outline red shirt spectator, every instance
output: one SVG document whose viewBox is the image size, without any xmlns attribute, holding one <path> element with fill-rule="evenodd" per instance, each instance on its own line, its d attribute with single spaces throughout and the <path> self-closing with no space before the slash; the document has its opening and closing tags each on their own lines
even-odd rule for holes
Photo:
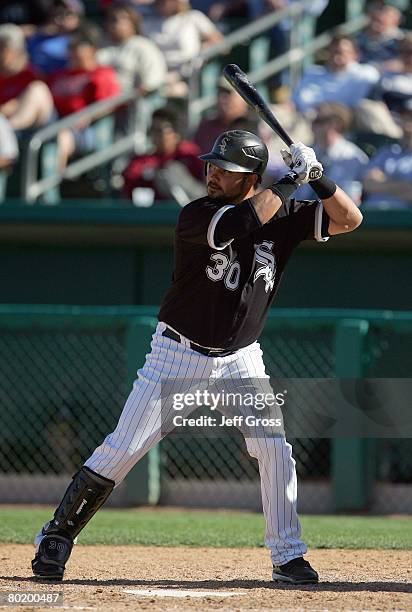
<svg viewBox="0 0 412 612">
<path fill-rule="evenodd" d="M 8 121 L 13 130 L 18 131 L 40 127 L 49 121 L 52 115 L 53 107 L 53 101 L 48 87 L 38 78 L 28 60 L 25 43 L 25 37 L 22 28 L 12 23 L 0 24 L 0 112 Z"/>
<path fill-rule="evenodd" d="M 159 190 L 156 179 L 159 170 L 165 167 L 170 161 L 179 162 L 197 181 L 204 181 L 204 164 L 198 157 L 201 151 L 195 143 L 181 139 L 178 116 L 173 110 L 165 108 L 156 110 L 152 116 L 152 123 L 149 132 L 153 145 L 153 150 L 145 154 L 134 157 L 123 172 L 125 195 L 131 199 L 134 188 L 152 188 L 155 200 L 165 199 L 166 195 Z"/>
<path fill-rule="evenodd" d="M 126 168 L 123 174 L 125 182 L 124 187 L 125 194 L 128 198 L 132 198 L 133 189 L 137 187 L 153 188 L 155 200 L 165 199 L 164 194 L 158 191 L 155 180 L 156 172 L 163 167 L 170 161 L 179 161 L 187 168 L 195 179 L 202 180 L 204 173 L 204 163 L 197 158 L 200 153 L 200 149 L 195 143 L 182 140 L 177 146 L 174 152 L 170 153 L 155 151 L 148 154 L 135 157 Z"/>
<path fill-rule="evenodd" d="M 64 116 L 79 111 L 88 105 L 98 101 L 119 94 L 120 90 L 114 70 L 108 66 L 97 66 L 89 71 L 81 68 L 69 68 L 60 70 L 50 76 L 47 81 L 53 96 L 55 106 L 59 115 Z"/>
<path fill-rule="evenodd" d="M 10 100 L 19 97 L 30 83 L 31 83 L 37 79 L 35 72 L 30 66 L 25 66 L 22 70 L 14 74 L 6 75 L 0 73 L 0 105 L 4 104 Z"/>
</svg>

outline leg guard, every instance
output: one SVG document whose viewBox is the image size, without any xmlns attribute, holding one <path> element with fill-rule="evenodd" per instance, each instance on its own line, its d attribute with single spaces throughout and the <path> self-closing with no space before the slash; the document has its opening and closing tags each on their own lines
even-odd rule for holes
<svg viewBox="0 0 412 612">
<path fill-rule="evenodd" d="M 54 518 L 50 523 L 46 530 L 46 534 L 58 534 L 68 537 L 72 540 L 76 537 L 107 499 L 115 486 L 115 482 L 99 475 L 86 467 L 82 467 L 74 476 L 72 482 L 69 486 L 60 504 L 54 514 Z"/>
<path fill-rule="evenodd" d="M 51 580 L 62 580 L 66 563 L 69 559 L 75 538 L 107 499 L 114 487 L 114 482 L 99 475 L 86 467 L 82 467 L 75 475 L 54 515 L 54 519 L 45 525 L 42 530 L 37 551 L 32 563 L 33 572 L 36 577 Z"/>
</svg>

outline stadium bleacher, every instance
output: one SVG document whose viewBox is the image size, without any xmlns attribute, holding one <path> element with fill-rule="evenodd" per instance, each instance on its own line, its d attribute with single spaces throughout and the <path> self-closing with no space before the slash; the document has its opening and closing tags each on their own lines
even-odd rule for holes
<svg viewBox="0 0 412 612">
<path fill-rule="evenodd" d="M 387 61 L 374 64 L 382 81 L 388 73 L 398 75 L 407 83 L 411 80 L 406 64 L 402 64 L 398 49 L 410 26 L 410 9 L 404 0 L 359 2 L 349 0 L 345 3 L 331 1 L 321 3 L 322 14 L 309 14 L 302 2 L 288 2 L 281 20 L 270 10 L 261 17 L 253 13 L 253 2 L 237 3 L 238 10 L 227 13 L 217 25 L 217 30 L 226 34 L 223 40 L 211 43 L 205 12 L 213 10 L 213 3 L 194 2 L 192 7 L 184 0 L 176 0 L 176 12 L 182 20 L 187 12 L 201 13 L 205 21 L 199 20 L 199 37 L 204 39 L 201 55 L 184 63 L 178 76 L 187 88 L 182 96 L 170 95 L 167 72 L 165 82 L 153 92 L 146 92 L 137 84 L 133 100 L 106 108 L 104 103 L 95 105 L 95 111 L 81 115 L 80 127 L 76 113 L 47 141 L 32 144 L 37 131 L 44 127 L 38 122 L 29 132 L 18 130 L 20 155 L 0 168 L 1 184 L 0 199 L 10 202 L 15 197 L 49 203 L 58 203 L 62 198 L 75 196 L 89 198 L 123 198 L 121 173 L 131 157 L 148 151 L 151 145 L 148 133 L 151 113 L 161 106 L 171 106 L 178 110 L 186 127 L 183 137 L 192 138 L 202 117 L 213 115 L 221 69 L 225 63 L 236 62 L 255 76 L 259 90 L 276 104 L 289 105 L 294 87 L 302 75 L 315 63 L 321 67 L 327 60 L 325 53 L 330 41 L 327 37 L 338 25 L 356 41 L 370 37 L 392 41 Z M 50 84 L 50 76 L 44 75 L 44 53 L 33 53 L 30 42 L 37 36 L 55 42 L 55 51 L 61 64 L 73 65 L 72 72 L 66 75 L 68 88 L 77 88 L 80 70 L 69 53 L 71 38 L 100 26 L 102 35 L 100 44 L 104 49 L 109 43 L 105 12 L 109 6 L 118 6 L 119 26 L 127 28 L 127 3 L 72 0 L 43 0 L 43 10 L 47 1 L 50 11 L 44 23 L 26 23 L 30 17 L 29 4 L 22 0 L 20 13 L 7 8 L 7 1 L 0 11 L 0 21 L 7 22 L 14 17 L 26 37 L 30 63 L 37 77 Z M 389 142 L 396 141 L 392 134 L 380 133 L 374 129 L 357 129 L 356 124 L 348 136 L 370 156 Z M 59 168 L 56 162 L 57 141 L 66 128 L 83 145 L 77 148 L 66 169 Z M 153 5 L 134 1 L 133 6 L 139 26 L 134 37 L 129 34 L 117 42 L 123 51 L 132 38 L 144 41 L 144 22 L 153 18 Z M 99 84 L 94 81 L 95 67 L 86 68 L 89 58 L 85 56 L 85 68 L 82 78 L 89 77 L 87 88 L 100 89 L 95 98 L 80 92 L 79 111 L 115 92 L 102 92 Z M 284 57 L 274 57 L 272 39 L 280 27 L 288 39 Z M 24 95 L 24 89 L 0 107 L 7 120 L 13 125 L 13 104 Z M 30 184 L 48 178 L 47 188 L 31 189 L 35 196 L 29 198 Z M 0 60 L 0 75 L 6 89 L 11 75 Z M 233 24 L 248 15 L 256 18 L 239 29 Z M 278 159 L 278 142 L 270 141 L 275 167 Z M 37 147 L 41 148 L 37 163 L 30 158 L 30 151 Z M 395 111 L 391 114 L 387 113 L 395 125 L 399 122 Z M 290 49 L 301 54 L 297 59 L 287 54 Z M 13 76 L 19 73 L 20 68 L 17 64 L 11 70 Z M 368 19 L 375 19 L 379 25 L 365 25 Z M 404 96 L 411 96 L 410 86 L 406 86 Z M 128 140 L 113 148 L 126 135 Z M 56 113 L 47 124 L 59 119 Z M 143 75 L 136 73 L 136 84 Z M 82 159 L 89 155 L 83 169 Z M 0 49 L 0 54 L 7 54 L 7 49 Z M 89 153 L 102 153 L 91 158 Z M 267 70 L 273 63 L 273 73 Z M 162 17 L 169 20 L 176 15 Z M 386 100 L 379 100 L 382 108 Z M 308 112 L 308 126 L 311 119 Z"/>
</svg>

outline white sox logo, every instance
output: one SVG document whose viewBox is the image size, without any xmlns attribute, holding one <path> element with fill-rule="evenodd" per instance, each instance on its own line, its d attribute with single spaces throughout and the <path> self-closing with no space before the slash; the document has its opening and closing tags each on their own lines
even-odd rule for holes
<svg viewBox="0 0 412 612">
<path fill-rule="evenodd" d="M 255 272 L 253 282 L 256 282 L 259 277 L 263 277 L 265 284 L 265 291 L 266 293 L 273 289 L 275 279 L 276 265 L 275 257 L 272 251 L 274 244 L 273 242 L 264 240 L 261 244 L 255 246 L 256 251 L 255 254 L 255 258 L 256 264 L 261 264 Z"/>
<path fill-rule="evenodd" d="M 227 145 L 230 140 L 230 138 L 226 137 L 224 137 L 219 145 L 220 153 L 222 155 L 224 155 Z"/>
</svg>

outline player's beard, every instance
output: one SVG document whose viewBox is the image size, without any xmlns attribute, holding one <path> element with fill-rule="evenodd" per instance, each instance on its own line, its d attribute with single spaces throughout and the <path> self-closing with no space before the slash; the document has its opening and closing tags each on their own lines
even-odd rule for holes
<svg viewBox="0 0 412 612">
<path fill-rule="evenodd" d="M 230 194 L 225 193 L 220 187 L 212 188 L 213 191 L 210 191 L 209 185 L 207 185 L 207 189 L 208 195 L 210 199 L 217 199 L 224 203 L 237 203 L 243 201 L 245 198 L 245 184 L 247 179 L 246 175 L 242 181 L 241 185 L 239 189 Z"/>
</svg>

